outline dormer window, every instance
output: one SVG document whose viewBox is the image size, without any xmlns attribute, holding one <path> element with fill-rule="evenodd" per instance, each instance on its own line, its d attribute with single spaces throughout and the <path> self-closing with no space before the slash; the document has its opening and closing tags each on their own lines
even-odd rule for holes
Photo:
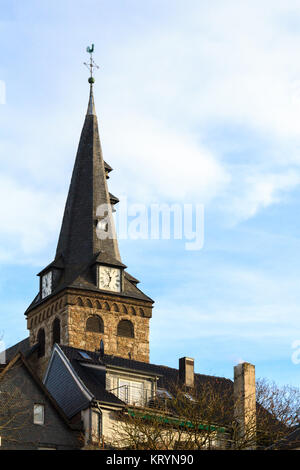
<svg viewBox="0 0 300 470">
<path fill-rule="evenodd" d="M 144 383 L 140 382 L 122 379 L 119 379 L 119 393 L 118 395 L 121 400 L 128 404 L 138 406 L 145 406 L 147 399 L 146 394 L 144 390 Z"/>
</svg>

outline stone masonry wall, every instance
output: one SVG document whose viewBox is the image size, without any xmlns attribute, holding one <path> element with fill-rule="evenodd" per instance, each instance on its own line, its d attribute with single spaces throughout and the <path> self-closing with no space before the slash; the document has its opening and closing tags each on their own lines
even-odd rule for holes
<svg viewBox="0 0 300 470">
<path fill-rule="evenodd" d="M 101 338 L 103 340 L 105 353 L 128 358 L 130 353 L 132 359 L 144 362 L 149 362 L 149 321 L 152 315 L 152 306 L 148 303 L 128 298 L 93 295 L 72 295 L 67 292 L 55 298 L 51 298 L 28 315 L 27 326 L 30 332 L 30 342 L 31 346 L 37 343 L 38 332 L 42 327 L 45 332 L 45 356 L 41 358 L 36 358 L 35 370 L 42 379 L 45 372 L 51 353 L 53 345 L 52 326 L 55 318 L 59 318 L 61 323 L 61 344 L 67 345 L 92 351 L 99 350 Z M 104 333 L 92 333 L 86 331 L 86 322 L 90 315 L 99 315 L 104 323 Z M 130 320 L 134 328 L 134 338 L 117 337 L 117 325 L 122 319 Z"/>
<path fill-rule="evenodd" d="M 69 339 L 68 344 L 71 346 L 92 351 L 99 350 L 101 338 L 103 341 L 105 354 L 114 355 L 128 358 L 130 353 L 132 359 L 144 362 L 149 362 L 149 318 L 137 315 L 114 311 L 102 310 L 87 307 L 73 306 L 68 306 L 68 335 Z M 86 331 L 86 321 L 92 315 L 98 315 L 102 319 L 104 326 L 104 333 L 94 333 Z M 124 319 L 132 321 L 134 329 L 134 338 L 121 337 L 117 336 L 117 328 L 119 321 Z"/>
</svg>

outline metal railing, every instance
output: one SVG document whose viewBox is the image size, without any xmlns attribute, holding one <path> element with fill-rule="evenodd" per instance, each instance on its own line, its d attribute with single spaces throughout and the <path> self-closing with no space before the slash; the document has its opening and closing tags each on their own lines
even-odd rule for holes
<svg viewBox="0 0 300 470">
<path fill-rule="evenodd" d="M 123 385 L 107 391 L 112 393 L 116 396 L 121 400 L 130 405 L 140 407 L 153 407 L 155 402 L 157 402 L 158 395 L 153 390 L 144 388 L 143 386 L 136 386 L 131 384 L 129 385 Z"/>
</svg>

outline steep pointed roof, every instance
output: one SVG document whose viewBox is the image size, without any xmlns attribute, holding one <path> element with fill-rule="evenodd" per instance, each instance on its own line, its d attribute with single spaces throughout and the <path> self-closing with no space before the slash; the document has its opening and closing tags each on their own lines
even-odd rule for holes
<svg viewBox="0 0 300 470">
<path fill-rule="evenodd" d="M 95 108 L 92 85 L 91 84 L 89 102 L 84 124 L 82 131 L 75 163 L 68 195 L 55 258 L 63 257 L 66 269 L 82 268 L 94 255 L 104 253 L 118 265 L 121 261 L 117 239 L 115 235 L 111 209 L 111 197 L 108 191 L 106 179 L 106 170 L 103 158 L 99 135 L 98 124 Z M 98 237 L 96 228 L 99 221 L 98 213 L 101 206 L 108 208 L 108 216 L 114 236 L 103 240 Z"/>
<path fill-rule="evenodd" d="M 90 81 L 90 92 L 87 112 L 82 130 L 75 162 L 65 208 L 56 252 L 55 259 L 39 273 L 39 277 L 51 269 L 59 272 L 51 294 L 42 300 L 40 291 L 26 311 L 25 316 L 40 303 L 61 291 L 67 288 L 72 288 L 94 291 L 102 291 L 96 284 L 91 268 L 95 263 L 99 263 L 126 268 L 121 259 L 112 214 L 114 205 L 119 201 L 117 197 L 109 193 L 107 185 L 108 174 L 113 170 L 103 159 L 93 93 L 93 82 Z M 126 272 L 124 276 L 123 289 L 117 294 L 120 296 L 129 297 L 153 303 L 152 299 L 145 295 L 136 285 L 137 281 Z M 99 237 L 99 231 L 103 230 L 103 223 L 108 224 L 110 237 Z"/>
<path fill-rule="evenodd" d="M 88 107 L 87 111 L 87 115 L 95 115 L 96 117 L 95 102 L 94 104 L 93 87 L 93 83 L 90 83 L 90 93 Z"/>
</svg>

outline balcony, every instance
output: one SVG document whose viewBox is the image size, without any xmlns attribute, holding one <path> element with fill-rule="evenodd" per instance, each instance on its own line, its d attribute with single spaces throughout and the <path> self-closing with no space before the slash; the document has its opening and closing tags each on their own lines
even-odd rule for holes
<svg viewBox="0 0 300 470">
<path fill-rule="evenodd" d="M 172 399 L 172 395 L 166 390 L 162 389 L 158 389 L 154 390 L 150 388 L 145 388 L 144 383 L 132 382 L 122 383 L 121 379 L 119 387 L 107 390 L 129 405 L 138 407 L 165 408 L 166 404 Z"/>
</svg>

